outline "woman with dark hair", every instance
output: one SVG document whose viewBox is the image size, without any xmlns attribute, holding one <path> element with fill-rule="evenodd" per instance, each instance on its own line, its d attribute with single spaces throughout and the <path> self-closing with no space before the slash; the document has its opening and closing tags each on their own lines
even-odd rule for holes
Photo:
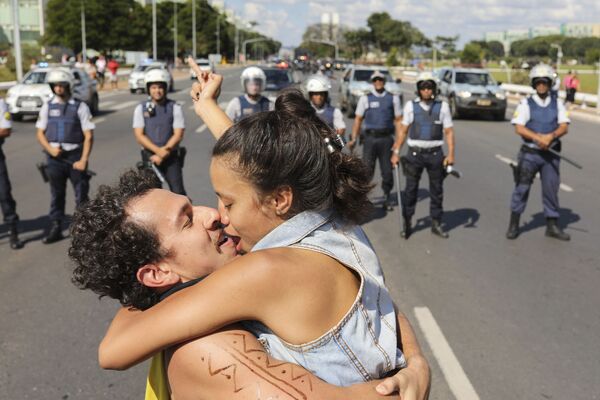
<svg viewBox="0 0 600 400">
<path fill-rule="evenodd" d="M 366 236 L 358 224 L 369 212 L 370 175 L 360 160 L 341 152 L 342 145 L 333 131 L 315 115 L 314 110 L 298 91 L 289 91 L 278 99 L 274 111 L 255 114 L 233 126 L 216 102 L 222 77 L 197 71 L 200 83 L 195 84 L 192 93 L 196 111 L 219 140 L 214 149 L 210 170 L 212 182 L 219 201 L 219 211 L 227 234 L 239 237 L 238 250 L 249 253 L 224 266 L 199 283 L 174 295 L 147 311 L 136 313 L 121 311 L 116 317 L 100 347 L 100 364 L 106 368 L 125 368 L 168 346 L 210 333 L 233 322 L 244 321 L 244 327 L 256 335 L 269 353 L 279 359 L 299 364 L 329 383 L 344 385 L 380 378 L 402 368 L 393 378 L 380 385 L 383 394 L 399 389 L 404 399 L 427 398 L 430 371 L 408 322 L 401 314 L 396 315 L 378 260 Z M 157 323 L 169 329 L 153 330 Z"/>
</svg>

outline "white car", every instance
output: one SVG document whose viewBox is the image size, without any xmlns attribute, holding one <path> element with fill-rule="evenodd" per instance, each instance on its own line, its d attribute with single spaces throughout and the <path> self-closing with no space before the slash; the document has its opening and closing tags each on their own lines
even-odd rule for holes
<svg viewBox="0 0 600 400">
<path fill-rule="evenodd" d="M 146 72 L 152 69 L 163 69 L 169 72 L 170 77 L 170 81 L 168 89 L 169 93 L 170 92 L 174 91 L 174 81 L 172 75 L 167 66 L 166 63 L 155 61 L 151 61 L 153 62 L 149 62 L 137 65 L 132 71 L 129 76 L 128 83 L 129 89 L 131 93 L 144 93 L 146 89 L 144 82 L 144 76 Z"/>
<path fill-rule="evenodd" d="M 26 115 L 32 115 L 37 116 L 44 102 L 48 100 L 53 94 L 51 89 L 46 80 L 47 73 L 53 66 L 44 63 L 44 66 L 36 68 L 26 74 L 21 82 L 13 86 L 7 91 L 6 102 L 13 120 L 20 121 Z M 68 67 L 75 79 L 73 90 L 73 97 L 85 102 L 94 116 L 99 112 L 99 100 L 96 85 L 96 81 L 89 78 L 87 74 L 82 70 L 74 67 Z"/>
<path fill-rule="evenodd" d="M 215 72 L 215 68 L 213 63 L 209 60 L 205 58 L 200 58 L 195 60 L 196 63 L 202 71 L 205 71 L 213 73 Z M 192 80 L 196 80 L 196 76 L 194 72 L 190 69 L 190 79 Z"/>
</svg>

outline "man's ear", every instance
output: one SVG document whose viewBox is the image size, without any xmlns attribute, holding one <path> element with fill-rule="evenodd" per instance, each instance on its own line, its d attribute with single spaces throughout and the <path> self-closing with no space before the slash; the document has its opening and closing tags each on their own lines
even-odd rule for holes
<svg viewBox="0 0 600 400">
<path fill-rule="evenodd" d="M 160 288 L 174 285 L 180 281 L 180 276 L 168 268 L 164 268 L 159 264 L 147 264 L 139 268 L 136 274 L 137 280 L 145 286 L 153 288 Z"/>
<path fill-rule="evenodd" d="M 293 192 L 291 186 L 281 186 L 277 188 L 269 198 L 269 202 L 277 216 L 281 216 L 287 214 L 290 209 L 291 209 L 293 200 Z"/>
</svg>

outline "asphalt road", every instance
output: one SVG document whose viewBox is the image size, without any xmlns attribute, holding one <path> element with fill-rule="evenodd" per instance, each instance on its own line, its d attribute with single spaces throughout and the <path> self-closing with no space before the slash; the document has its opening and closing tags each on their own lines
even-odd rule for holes
<svg viewBox="0 0 600 400">
<path fill-rule="evenodd" d="M 465 176 L 461 179 L 448 178 L 445 185 L 445 223 L 451 237 L 445 241 L 429 233 L 427 182 L 424 177 L 416 214 L 417 230 L 408 241 L 401 240 L 397 212 L 386 213 L 379 209 L 365 228 L 381 259 L 390 291 L 412 321 L 433 369 L 432 399 L 596 399 L 600 397 L 600 347 L 597 340 L 600 329 L 600 273 L 600 214 L 594 209 L 600 196 L 598 124 L 574 120 L 562 150 L 585 166 L 581 171 L 562 163 L 561 222 L 573 239 L 567 244 L 545 237 L 539 182 L 534 185 L 524 217 L 524 232 L 515 242 L 504 239 L 509 215 L 508 206 L 513 180 L 506 159 L 515 159 L 520 142 L 509 123 L 480 119 L 456 120 L 457 166 Z M 142 399 L 147 364 L 125 372 L 101 371 L 96 362 L 97 345 L 118 305 L 110 299 L 99 300 L 91 293 L 78 291 L 70 282 L 71 266 L 66 255 L 68 239 L 48 247 L 41 243 L 51 196 L 34 166 L 43 157 L 36 139 L 33 119 L 14 124 L 13 134 L 4 145 L 26 246 L 18 252 L 8 247 L 7 227 L 0 226 L 0 377 L 0 399 Z M 120 171 L 135 165 L 140 154 L 131 130 L 132 108 L 145 97 L 122 92 L 102 94 L 90 167 L 99 173 L 92 181 L 92 193 L 100 183 L 114 181 Z M 172 98 L 183 101 L 187 125 L 184 143 L 188 150 L 184 175 L 187 192 L 196 203 L 216 205 L 208 175 L 209 156 L 214 140 L 194 115 L 188 95 L 189 80 L 178 81 Z M 225 70 L 225 83 L 220 101 L 225 102 L 239 93 L 239 70 Z M 67 213 L 73 211 L 73 195 L 68 189 Z M 381 202 L 379 188 L 372 193 L 374 202 Z M 406 99 L 414 89 L 406 84 Z M 333 94 L 335 102 L 337 86 L 334 82 Z"/>
</svg>

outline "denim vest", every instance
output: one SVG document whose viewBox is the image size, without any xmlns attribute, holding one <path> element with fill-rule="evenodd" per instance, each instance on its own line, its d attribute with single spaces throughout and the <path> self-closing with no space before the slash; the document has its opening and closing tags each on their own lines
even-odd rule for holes
<svg viewBox="0 0 600 400">
<path fill-rule="evenodd" d="M 269 111 L 270 100 L 266 97 L 262 96 L 254 105 L 247 100 L 245 95 L 241 95 L 243 96 L 239 96 L 240 108 L 240 116 L 236 118 L 234 122 L 238 122 L 243 119 L 255 113 L 265 111 Z"/>
<path fill-rule="evenodd" d="M 318 117 L 326 123 L 329 127 L 333 129 L 334 127 L 334 114 L 335 108 L 328 104 L 327 104 L 321 109 L 316 109 L 316 113 Z"/>
<path fill-rule="evenodd" d="M 357 226 L 347 226 L 330 211 L 317 212 L 306 211 L 295 216 L 272 231 L 253 247 L 252 251 L 271 248 L 290 247 L 311 250 L 330 256 L 358 273 L 361 279 L 360 289 L 353 304 L 342 319 L 333 327 L 321 336 L 307 343 L 296 345 L 287 343 L 262 324 L 255 321 L 244 322 L 244 326 L 255 335 L 269 353 L 275 358 L 300 365 L 330 384 L 345 386 L 379 378 L 393 369 L 406 366 L 404 355 L 397 347 L 396 317 L 391 297 L 384 283 L 384 276 L 377 257 L 368 239 L 362 229 Z"/>
<path fill-rule="evenodd" d="M 394 126 L 394 112 L 393 95 L 388 92 L 385 92 L 384 96 L 380 97 L 376 96 L 372 93 L 368 94 L 367 97 L 368 104 L 364 116 L 364 130 L 390 130 L 390 134 L 393 134 Z"/>
<path fill-rule="evenodd" d="M 64 103 L 58 103 L 48 102 L 48 120 L 47 127 L 45 131 L 45 136 L 49 142 L 79 144 L 83 143 L 84 137 L 78 113 L 78 109 L 81 102 L 78 100 L 72 99 Z"/>
<path fill-rule="evenodd" d="M 431 105 L 429 111 L 424 110 L 419 104 L 419 100 L 413 101 L 413 107 L 414 119 L 409 131 L 409 138 L 415 140 L 436 141 L 443 140 L 443 128 L 440 116 L 442 106 L 442 102 L 435 100 Z"/>
<path fill-rule="evenodd" d="M 168 98 L 164 104 L 159 104 L 151 103 L 154 109 L 154 114 L 152 115 L 147 111 L 149 102 L 142 102 L 142 105 L 144 113 L 144 131 L 147 137 L 156 145 L 160 147 L 166 144 L 173 134 L 173 120 L 174 122 L 173 108 L 176 103 Z"/>
</svg>

